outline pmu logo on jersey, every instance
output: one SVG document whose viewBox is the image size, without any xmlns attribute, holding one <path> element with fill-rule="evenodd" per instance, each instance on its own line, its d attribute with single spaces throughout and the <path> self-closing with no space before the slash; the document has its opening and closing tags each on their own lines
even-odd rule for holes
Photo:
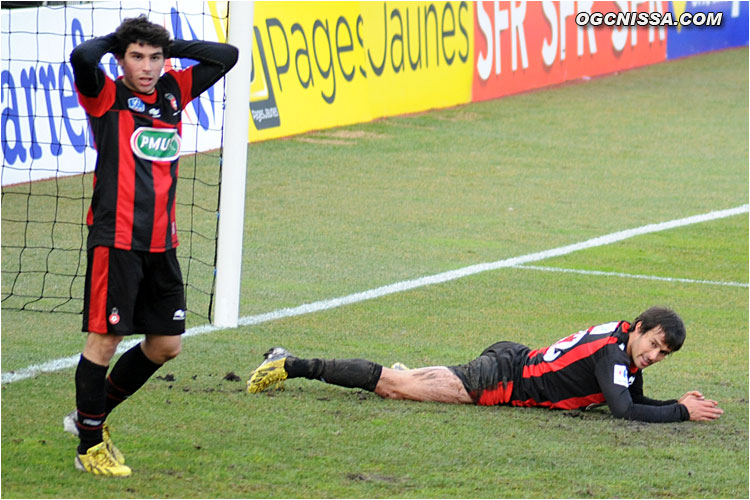
<svg viewBox="0 0 750 500">
<path fill-rule="evenodd" d="M 166 129 L 162 128 L 140 127 L 132 135 L 130 141 L 131 147 L 135 155 L 143 159 L 151 161 L 171 161 L 176 160 L 179 156 L 181 148 L 181 139 L 177 130 L 169 128 Z"/>
</svg>

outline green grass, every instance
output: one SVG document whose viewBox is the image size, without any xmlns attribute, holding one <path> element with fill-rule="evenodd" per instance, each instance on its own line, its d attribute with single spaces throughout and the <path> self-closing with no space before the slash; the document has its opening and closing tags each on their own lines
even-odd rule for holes
<svg viewBox="0 0 750 500">
<path fill-rule="evenodd" d="M 507 268 L 326 311 L 186 339 L 183 353 L 111 416 L 114 438 L 136 472 L 131 479 L 108 481 L 77 473 L 72 466 L 75 441 L 61 431 L 60 420 L 74 405 L 72 368 L 2 386 L 2 497 L 37 497 L 377 497 L 657 497 L 746 498 L 748 494 L 748 288 Z M 403 280 L 566 245 L 616 231 L 737 206 L 748 203 L 748 52 L 745 48 L 685 59 L 574 85 L 418 115 L 400 117 L 250 146 L 241 314 L 250 315 L 366 290 Z M 714 423 L 646 424 L 613 420 L 607 411 L 574 412 L 385 401 L 375 395 L 304 380 L 288 381 L 286 392 L 250 397 L 243 383 L 268 346 L 281 344 L 301 356 L 369 358 L 387 365 L 399 360 L 411 366 L 464 363 L 494 341 L 507 338 L 538 348 L 594 323 L 633 318 L 652 303 L 673 306 L 685 319 L 689 336 L 682 350 L 645 372 L 646 395 L 669 399 L 694 388 L 719 401 L 726 414 Z M 639 237 L 535 263 L 541 266 L 728 282 L 748 282 L 748 216 L 742 215 Z M 2 312 L 2 373 L 80 352 L 83 340 L 78 315 Z M 224 379 L 230 372 L 243 380 Z"/>
</svg>

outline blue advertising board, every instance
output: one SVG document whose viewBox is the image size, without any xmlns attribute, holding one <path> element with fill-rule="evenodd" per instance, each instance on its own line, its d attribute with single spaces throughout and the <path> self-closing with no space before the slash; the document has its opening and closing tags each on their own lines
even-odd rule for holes
<svg viewBox="0 0 750 500">
<path fill-rule="evenodd" d="M 722 13 L 721 26 L 697 26 L 693 25 L 669 27 L 667 39 L 667 59 L 673 59 L 708 51 L 748 45 L 748 30 L 750 3 L 743 1 L 719 1 L 715 2 L 699 1 L 670 1 L 668 7 L 676 19 L 684 13 Z"/>
</svg>

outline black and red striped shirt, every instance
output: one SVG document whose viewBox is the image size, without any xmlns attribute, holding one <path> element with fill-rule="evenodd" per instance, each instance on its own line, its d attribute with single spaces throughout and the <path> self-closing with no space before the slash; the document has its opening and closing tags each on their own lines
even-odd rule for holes
<svg viewBox="0 0 750 500">
<path fill-rule="evenodd" d="M 147 95 L 132 91 L 125 86 L 121 78 L 113 81 L 98 66 L 100 58 L 112 48 L 114 40 L 112 34 L 83 42 L 70 54 L 80 101 L 87 114 L 97 150 L 93 195 L 87 218 L 89 233 L 87 247 L 106 246 L 127 250 L 162 252 L 176 247 L 178 243 L 175 216 L 176 189 L 181 141 L 181 113 L 187 104 L 207 89 L 234 66 L 238 50 L 230 45 L 210 42 L 174 40 L 169 48 L 170 56 L 194 59 L 200 63 L 182 70 L 169 70 L 161 76 L 153 93 Z"/>
<path fill-rule="evenodd" d="M 533 350 L 520 344 L 513 344 L 512 361 L 507 363 L 508 381 L 494 389 L 484 391 L 477 404 L 508 404 L 516 406 L 540 406 L 559 409 L 577 409 L 607 403 L 614 417 L 655 422 L 670 422 L 690 419 L 687 409 L 673 400 L 664 401 L 647 398 L 643 393 L 642 371 L 633 365 L 626 351 L 629 336 L 630 324 L 624 320 L 590 327 L 562 339 L 549 347 Z"/>
</svg>

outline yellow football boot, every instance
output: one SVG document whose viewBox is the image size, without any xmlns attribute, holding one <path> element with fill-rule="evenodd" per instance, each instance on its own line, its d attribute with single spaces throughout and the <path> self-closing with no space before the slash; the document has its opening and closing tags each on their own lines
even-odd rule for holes
<svg viewBox="0 0 750 500">
<path fill-rule="evenodd" d="M 264 354 L 264 361 L 252 373 L 250 378 L 247 383 L 247 393 L 259 393 L 272 388 L 279 390 L 283 390 L 283 383 L 286 379 L 288 375 L 284 368 L 284 364 L 287 357 L 291 356 L 289 352 L 285 349 L 280 347 L 276 347 L 271 349 Z"/>
<path fill-rule="evenodd" d="M 116 477 L 127 477 L 132 474 L 132 470 L 127 466 L 117 461 L 109 450 L 105 443 L 103 442 L 88 449 L 86 454 L 76 454 L 75 463 L 75 467 L 79 470 L 85 471 L 97 475 Z"/>
<path fill-rule="evenodd" d="M 125 462 L 125 458 L 123 454 L 113 443 L 110 435 L 108 423 L 103 423 L 102 434 L 103 441 L 115 459 L 123 465 Z M 63 418 L 63 427 L 65 431 L 77 436 L 79 435 L 77 424 L 78 417 L 76 409 L 72 411 Z"/>
</svg>

